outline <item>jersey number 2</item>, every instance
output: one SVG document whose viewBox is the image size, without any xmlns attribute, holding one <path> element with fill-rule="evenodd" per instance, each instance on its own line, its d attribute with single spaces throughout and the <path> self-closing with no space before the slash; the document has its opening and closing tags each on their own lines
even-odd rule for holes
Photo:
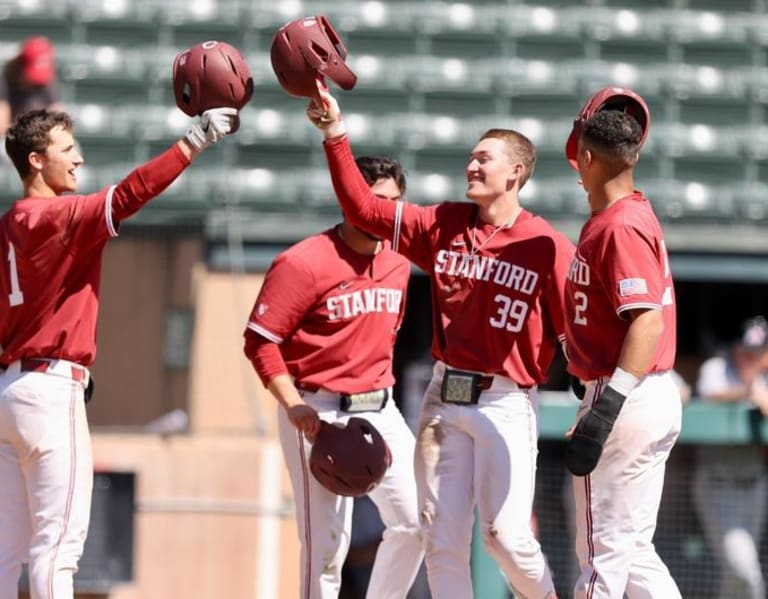
<svg viewBox="0 0 768 599">
<path fill-rule="evenodd" d="M 16 306 L 22 304 L 24 300 L 23 294 L 20 288 L 16 260 L 14 245 L 10 244 L 8 254 L 8 260 L 10 267 L 10 281 L 11 293 L 9 293 L 9 300 L 10 306 Z"/>
<path fill-rule="evenodd" d="M 574 308 L 574 323 L 579 325 L 586 326 L 587 324 L 587 317 L 584 315 L 587 309 L 588 299 L 587 295 L 583 292 L 577 290 L 574 294 L 575 305 Z"/>
</svg>

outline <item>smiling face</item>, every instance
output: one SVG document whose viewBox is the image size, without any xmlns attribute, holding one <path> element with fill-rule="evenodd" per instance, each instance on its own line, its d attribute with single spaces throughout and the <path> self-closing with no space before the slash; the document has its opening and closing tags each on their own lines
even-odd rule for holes
<svg viewBox="0 0 768 599">
<path fill-rule="evenodd" d="M 486 138 L 479 141 L 471 152 L 466 174 L 468 185 L 466 197 L 476 202 L 481 202 L 485 200 L 492 200 L 504 194 L 509 188 L 510 180 L 515 178 L 523 166 L 519 163 L 515 163 L 508 153 L 506 141 L 498 138 Z"/>
<path fill-rule="evenodd" d="M 61 126 L 56 126 L 49 131 L 48 136 L 49 142 L 44 152 L 32 152 L 29 157 L 34 172 L 40 174 L 43 184 L 49 188 L 55 195 L 76 190 L 76 169 L 83 163 L 83 159 L 78 148 L 71 131 Z"/>
</svg>

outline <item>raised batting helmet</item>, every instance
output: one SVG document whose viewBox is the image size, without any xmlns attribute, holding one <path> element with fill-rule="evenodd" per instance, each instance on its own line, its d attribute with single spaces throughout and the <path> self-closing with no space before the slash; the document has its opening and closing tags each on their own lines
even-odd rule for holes
<svg viewBox="0 0 768 599">
<path fill-rule="evenodd" d="M 381 480 L 392 461 L 390 450 L 377 429 L 368 420 L 358 417 L 353 417 L 348 420 L 346 427 L 322 421 L 320 430 L 313 443 L 310 458 L 310 470 L 318 481 L 326 488 L 335 494 L 354 497 L 364 495 L 371 491 Z"/>
<path fill-rule="evenodd" d="M 644 99 L 631 89 L 619 87 L 606 87 L 594 94 L 584 105 L 574 123 L 566 144 L 565 151 L 568 160 L 573 168 L 577 170 L 577 161 L 578 143 L 584 123 L 596 113 L 603 110 L 618 110 L 633 116 L 638 122 L 642 129 L 642 136 L 640 142 L 640 147 L 645 142 L 650 124 L 650 112 Z"/>
<path fill-rule="evenodd" d="M 346 64 L 347 49 L 325 16 L 313 16 L 294 20 L 282 26 L 273 37 L 271 48 L 271 64 L 280 84 L 286 92 L 294 96 L 316 98 L 317 92 L 315 81 L 318 75 L 328 77 L 343 89 L 348 90 L 353 88 L 358 78 Z"/>
<path fill-rule="evenodd" d="M 226 107 L 241 109 L 252 97 L 254 84 L 250 69 L 239 51 L 225 42 L 213 41 L 205 41 L 179 53 L 175 58 L 173 65 L 173 86 L 176 104 L 185 113 L 191 116 L 198 115 L 211 108 Z"/>
</svg>

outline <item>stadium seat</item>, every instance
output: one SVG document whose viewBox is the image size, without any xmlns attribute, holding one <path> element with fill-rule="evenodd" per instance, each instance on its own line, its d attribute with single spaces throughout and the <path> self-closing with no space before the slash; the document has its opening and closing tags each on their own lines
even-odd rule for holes
<svg viewBox="0 0 768 599">
<path fill-rule="evenodd" d="M 567 18 L 578 23 L 586 39 L 595 40 L 602 42 L 609 40 L 621 40 L 626 43 L 633 42 L 648 43 L 654 41 L 661 41 L 664 37 L 664 20 L 658 11 L 651 11 L 646 9 L 641 5 L 631 8 L 603 7 L 594 6 L 574 8 L 569 11 Z"/>
<path fill-rule="evenodd" d="M 574 95 L 577 91 L 577 82 L 576 73 L 559 61 L 511 58 L 491 60 L 487 65 L 493 79 L 494 87 L 502 93 L 509 96 L 539 95 L 556 96 L 562 95 L 569 96 Z"/>
<path fill-rule="evenodd" d="M 680 123 L 666 123 L 663 127 L 663 135 L 657 136 L 656 139 L 660 152 L 667 156 L 674 158 L 683 156 L 691 158 L 701 157 L 720 158 L 724 160 L 738 159 L 740 148 L 740 142 L 731 129 L 719 128 L 706 123 L 701 123 L 688 125 Z"/>
<path fill-rule="evenodd" d="M 159 11 L 160 25 L 167 28 L 170 34 L 168 41 L 178 48 L 182 49 L 207 40 L 216 40 L 225 41 L 239 48 L 242 44 L 241 29 L 242 17 L 241 0 L 164 0 Z"/>
<path fill-rule="evenodd" d="M 130 143 L 134 137 L 134 124 L 123 111 L 108 104 L 84 104 L 78 103 L 67 107 L 68 112 L 74 120 L 76 128 L 76 137 L 81 141 L 88 139 L 122 140 L 123 143 Z"/>
<path fill-rule="evenodd" d="M 752 221 L 768 221 L 768 184 L 760 181 L 745 181 L 731 183 L 731 189 L 735 211 L 735 216 L 739 217 Z"/>
<path fill-rule="evenodd" d="M 740 146 L 740 151 L 744 153 L 747 157 L 756 160 L 768 160 L 768 124 L 760 125 L 749 125 L 731 128 L 731 133 L 737 139 Z"/>
<path fill-rule="evenodd" d="M 570 38 L 577 40 L 580 34 L 579 23 L 569 18 L 571 16 L 567 9 L 556 9 L 545 6 L 532 6 L 525 4 L 515 4 L 505 7 L 500 15 L 500 27 L 503 34 L 508 35 L 514 39 L 525 38 L 538 38 L 547 39 L 555 43 L 559 40 Z"/>
<path fill-rule="evenodd" d="M 407 83 L 412 89 L 420 91 L 458 91 L 464 94 L 476 93 L 481 94 L 487 94 L 491 87 L 491 70 L 485 67 L 482 60 L 468 60 L 461 57 L 424 57 L 413 57 L 408 61 L 400 63 L 406 71 Z"/>
<path fill-rule="evenodd" d="M 682 63 L 673 63 L 658 66 L 657 75 L 663 88 L 673 97 L 684 99 L 693 98 L 707 98 L 724 101 L 728 100 L 737 102 L 746 100 L 747 80 L 742 70 L 736 69 L 724 69 L 707 65 L 694 65 Z"/>
<path fill-rule="evenodd" d="M 68 43 L 70 39 L 69 7 L 67 2 L 58 0 L 39 0 L 35 1 L 23 0 L 1 0 L 0 5 L 0 29 L 4 43 L 12 41 L 19 42 L 29 36 L 44 34 L 55 43 Z"/>
<path fill-rule="evenodd" d="M 61 45 L 57 50 L 59 67 L 63 77 L 74 85 L 74 103 L 90 103 L 119 105 L 147 101 L 147 83 L 143 57 L 141 51 L 112 46 L 73 45 Z"/>
</svg>

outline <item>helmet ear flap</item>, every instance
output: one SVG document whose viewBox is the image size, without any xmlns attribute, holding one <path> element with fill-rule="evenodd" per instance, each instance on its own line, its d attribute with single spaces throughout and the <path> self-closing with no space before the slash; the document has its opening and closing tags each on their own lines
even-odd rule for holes
<svg viewBox="0 0 768 599">
<path fill-rule="evenodd" d="M 321 15 L 297 19 L 282 26 L 273 37 L 270 53 L 272 66 L 279 83 L 288 94 L 300 97 L 317 98 L 316 81 L 318 77 L 328 77 L 344 90 L 352 89 L 358 78 L 345 62 L 347 55 L 346 47 L 325 16 Z"/>
</svg>

